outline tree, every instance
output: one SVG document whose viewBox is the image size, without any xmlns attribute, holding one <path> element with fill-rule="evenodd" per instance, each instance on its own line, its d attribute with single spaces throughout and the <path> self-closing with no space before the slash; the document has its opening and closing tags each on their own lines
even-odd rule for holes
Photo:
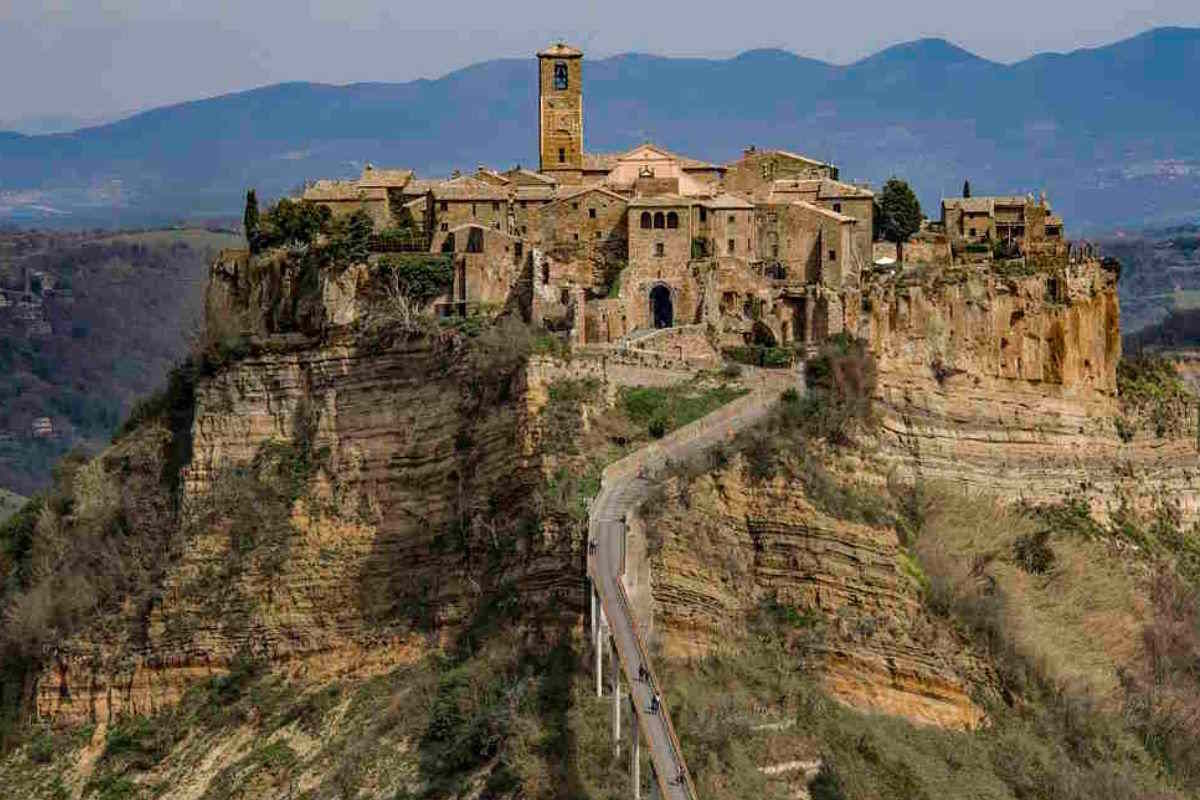
<svg viewBox="0 0 1200 800">
<path fill-rule="evenodd" d="M 971 189 L 970 185 L 969 180 L 965 180 L 963 185 L 962 196 L 964 198 L 971 198 Z"/>
<path fill-rule="evenodd" d="M 893 177 L 886 182 L 880 195 L 881 228 L 884 238 L 892 242 L 903 243 L 919 230 L 923 217 L 918 199 L 913 191 L 905 181 Z"/>
<path fill-rule="evenodd" d="M 256 248 L 256 240 L 258 235 L 259 221 L 259 214 L 258 203 L 255 189 L 251 188 L 247 191 L 245 208 L 243 220 L 244 231 L 249 249 L 253 252 Z"/>
</svg>

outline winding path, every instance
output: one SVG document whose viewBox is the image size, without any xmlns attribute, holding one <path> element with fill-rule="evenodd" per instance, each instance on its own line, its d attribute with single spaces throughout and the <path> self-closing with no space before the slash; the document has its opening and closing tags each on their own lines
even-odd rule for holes
<svg viewBox="0 0 1200 800">
<path fill-rule="evenodd" d="M 601 488 L 589 511 L 589 539 L 597 545 L 588 555 L 588 574 L 594 589 L 592 623 L 597 669 L 602 663 L 603 627 L 610 638 L 624 678 L 627 695 L 614 690 L 614 711 L 619 714 L 627 696 L 631 699 L 639 735 L 634 740 L 634 759 L 640 742 L 648 747 L 661 799 L 695 800 L 697 796 L 664 701 L 656 712 L 652 711 L 652 697 L 663 693 L 636 622 L 624 583 L 626 519 L 650 493 L 669 461 L 682 461 L 694 457 L 764 418 L 786 387 L 803 388 L 799 372 L 755 370 L 750 373 L 752 392 L 616 462 L 604 470 Z M 638 774 L 635 759 L 630 763 L 635 782 Z M 614 719 L 614 737 L 619 739 L 619 723 Z M 645 680 L 639 676 L 639 666 L 647 670 Z M 601 681 L 597 671 L 598 693 Z"/>
</svg>

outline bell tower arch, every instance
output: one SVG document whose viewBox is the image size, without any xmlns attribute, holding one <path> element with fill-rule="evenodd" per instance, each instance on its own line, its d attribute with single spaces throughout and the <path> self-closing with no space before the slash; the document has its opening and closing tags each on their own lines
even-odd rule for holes
<svg viewBox="0 0 1200 800">
<path fill-rule="evenodd" d="M 540 170 L 566 183 L 580 181 L 583 159 L 582 51 L 559 42 L 538 53 L 539 79 L 539 140 Z"/>
</svg>

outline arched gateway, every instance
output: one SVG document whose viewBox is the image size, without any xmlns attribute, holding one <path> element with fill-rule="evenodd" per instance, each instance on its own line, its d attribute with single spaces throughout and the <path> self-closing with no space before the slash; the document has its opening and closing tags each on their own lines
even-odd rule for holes
<svg viewBox="0 0 1200 800">
<path fill-rule="evenodd" d="M 650 311 L 650 318 L 654 328 L 667 328 L 673 326 L 673 306 L 670 289 L 666 286 L 660 284 L 652 288 L 649 295 Z"/>
</svg>

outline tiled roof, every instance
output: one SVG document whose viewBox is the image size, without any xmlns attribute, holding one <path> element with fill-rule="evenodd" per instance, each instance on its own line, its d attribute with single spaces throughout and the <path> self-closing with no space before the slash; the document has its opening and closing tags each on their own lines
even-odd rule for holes
<svg viewBox="0 0 1200 800">
<path fill-rule="evenodd" d="M 467 176 L 461 177 L 435 184 L 432 190 L 436 200 L 487 200 L 492 201 L 508 199 L 508 190 Z"/>
<path fill-rule="evenodd" d="M 424 194 L 434 188 L 440 181 L 429 179 L 420 179 L 414 178 L 408 182 L 404 188 L 404 193 L 411 195 Z"/>
<path fill-rule="evenodd" d="M 710 199 L 703 199 L 699 201 L 701 205 L 714 209 L 736 209 L 749 210 L 754 208 L 755 205 L 743 199 L 727 193 L 721 193 Z"/>
<path fill-rule="evenodd" d="M 531 170 L 519 167 L 511 169 L 501 174 L 518 185 L 544 185 L 553 186 L 558 183 L 553 177 Z"/>
<path fill-rule="evenodd" d="M 306 187 L 302 195 L 302 199 L 314 202 L 362 201 L 369 200 L 386 200 L 386 190 L 381 189 L 361 187 L 356 181 L 344 181 L 323 179 L 315 182 Z"/>
<path fill-rule="evenodd" d="M 559 194 L 559 189 L 555 186 L 529 185 L 518 185 L 515 189 L 514 195 L 517 200 L 534 201 L 550 201 L 556 199 Z"/>
<path fill-rule="evenodd" d="M 414 176 L 412 169 L 383 169 L 375 168 L 368 164 L 363 170 L 359 182 L 360 186 L 370 188 L 380 187 L 389 188 L 404 188 Z"/>
<path fill-rule="evenodd" d="M 559 190 L 557 200 L 564 200 L 576 198 L 594 192 L 599 192 L 611 198 L 624 202 L 628 202 L 626 198 L 619 194 L 603 186 L 597 185 L 592 186 L 576 187 L 569 189 L 564 188 Z"/>
<path fill-rule="evenodd" d="M 804 201 L 794 201 L 796 205 L 799 205 L 828 218 L 841 223 L 853 223 L 857 222 L 856 218 Z"/>
</svg>

